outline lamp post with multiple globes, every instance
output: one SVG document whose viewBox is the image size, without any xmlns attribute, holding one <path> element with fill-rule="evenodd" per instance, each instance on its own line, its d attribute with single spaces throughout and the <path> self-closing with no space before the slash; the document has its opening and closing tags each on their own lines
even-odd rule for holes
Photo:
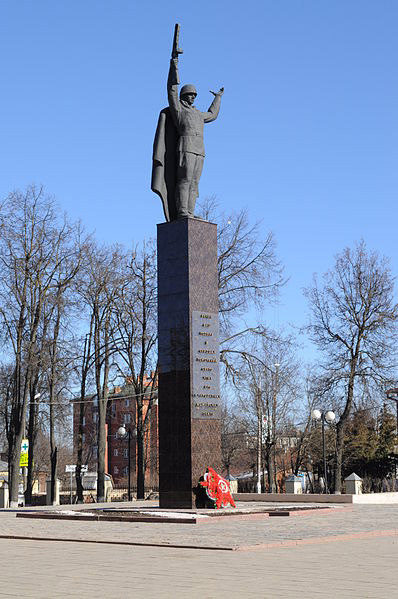
<svg viewBox="0 0 398 599">
<path fill-rule="evenodd" d="M 317 421 L 321 420 L 322 424 L 322 437 L 323 457 L 324 483 L 324 493 L 328 493 L 327 470 L 326 457 L 325 434 L 325 423 L 332 424 L 335 420 L 336 417 L 334 412 L 329 410 L 325 412 L 315 408 L 312 412 L 312 416 L 313 420 Z"/>
</svg>

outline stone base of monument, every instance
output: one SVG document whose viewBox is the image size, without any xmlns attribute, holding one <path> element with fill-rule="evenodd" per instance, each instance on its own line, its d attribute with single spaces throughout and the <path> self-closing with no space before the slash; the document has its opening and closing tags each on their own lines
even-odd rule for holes
<svg viewBox="0 0 398 599">
<path fill-rule="evenodd" d="M 202 220 L 189 218 L 158 225 L 158 309 L 159 365 L 158 411 L 159 417 L 159 503 L 161 508 L 190 508 L 203 505 L 204 495 L 198 484 L 209 466 L 219 471 L 221 466 L 220 395 L 219 367 L 218 310 L 217 235 L 216 225 Z"/>
</svg>

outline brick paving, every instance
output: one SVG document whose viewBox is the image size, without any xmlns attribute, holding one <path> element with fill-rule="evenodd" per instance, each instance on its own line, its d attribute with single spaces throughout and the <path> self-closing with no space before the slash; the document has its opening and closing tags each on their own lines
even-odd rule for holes
<svg viewBox="0 0 398 599">
<path fill-rule="evenodd" d="M 100 594 L 107 597 L 266 597 L 345 597 L 398 598 L 398 577 L 395 570 L 398 559 L 398 505 L 386 506 L 354 506 L 353 511 L 339 510 L 325 514 L 318 513 L 298 518 L 268 518 L 261 521 L 247 521 L 224 518 L 206 525 L 105 522 L 81 522 L 19 519 L 10 511 L 0 511 L 0 557 L 2 565 L 0 597 L 92 597 Z M 109 544 L 116 541 L 123 543 L 158 543 L 161 547 Z M 18 538 L 3 538 L 8 535 L 12 537 L 35 537 L 43 540 L 30 540 Z M 231 551 L 238 547 L 250 547 L 245 551 Z M 91 541 L 87 543 L 73 542 L 73 539 Z M 183 549 L 184 544 L 198 549 Z M 210 552 L 208 545 L 217 548 Z M 59 541 L 44 540 L 51 537 Z"/>
</svg>

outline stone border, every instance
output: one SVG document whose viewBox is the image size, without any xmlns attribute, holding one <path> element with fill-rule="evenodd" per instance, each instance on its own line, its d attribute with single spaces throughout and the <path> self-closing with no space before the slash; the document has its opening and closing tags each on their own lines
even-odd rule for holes
<svg viewBox="0 0 398 599">
<path fill-rule="evenodd" d="M 306 539 L 299 539 L 249 545 L 221 546 L 203 546 L 186 544 L 166 543 L 153 543 L 122 541 L 79 539 L 48 537 L 43 537 L 23 535 L 0 535 L 0 539 L 42 541 L 53 542 L 51 541 L 78 543 L 89 543 L 105 545 L 117 545 L 141 547 L 153 547 L 179 549 L 186 549 L 201 550 L 242 552 L 246 551 L 269 550 L 281 548 L 296 548 L 304 545 L 321 544 L 385 537 L 398 537 L 398 529 L 392 529 L 388 530 L 382 530 L 368 531 L 338 535 L 333 535 L 321 537 L 313 537 Z"/>
<path fill-rule="evenodd" d="M 295 494 L 285 493 L 287 494 L 263 493 L 259 494 L 255 493 L 237 493 L 233 495 L 235 501 L 256 502 L 299 503 L 320 503 L 339 504 L 343 503 L 354 504 L 398 504 L 398 492 L 387 492 L 383 493 L 374 493 L 353 495 L 349 494 L 342 494 L 338 495 L 330 494 Z"/>
</svg>

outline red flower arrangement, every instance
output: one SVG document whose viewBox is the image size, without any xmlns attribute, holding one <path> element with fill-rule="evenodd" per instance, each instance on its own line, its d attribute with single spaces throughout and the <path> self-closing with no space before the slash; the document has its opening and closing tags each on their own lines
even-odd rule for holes
<svg viewBox="0 0 398 599">
<path fill-rule="evenodd" d="M 236 507 L 235 503 L 231 494 L 229 482 L 216 473 L 215 470 L 209 467 L 204 476 L 204 481 L 198 483 L 202 486 L 205 487 L 207 496 L 213 501 L 215 501 L 215 508 L 218 509 L 225 507 L 229 504 L 233 507 Z"/>
</svg>

